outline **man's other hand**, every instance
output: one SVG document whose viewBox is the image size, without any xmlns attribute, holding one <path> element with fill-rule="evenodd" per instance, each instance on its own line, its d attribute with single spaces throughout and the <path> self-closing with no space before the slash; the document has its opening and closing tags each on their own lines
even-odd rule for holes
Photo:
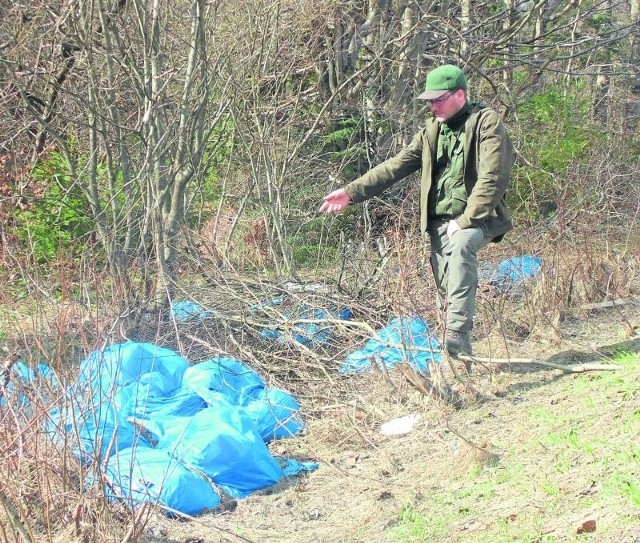
<svg viewBox="0 0 640 543">
<path fill-rule="evenodd" d="M 452 238 L 454 234 L 461 230 L 461 228 L 458 223 L 454 220 L 450 220 L 447 229 L 447 234 L 448 238 Z"/>
<path fill-rule="evenodd" d="M 325 197 L 323 203 L 319 209 L 320 212 L 331 214 L 336 214 L 341 212 L 349 205 L 351 198 L 345 190 L 341 188 L 334 191 Z"/>
</svg>

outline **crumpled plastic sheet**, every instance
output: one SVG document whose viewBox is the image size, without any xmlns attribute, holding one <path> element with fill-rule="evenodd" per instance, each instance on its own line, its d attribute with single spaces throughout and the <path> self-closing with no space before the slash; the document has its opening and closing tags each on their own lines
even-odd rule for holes
<svg viewBox="0 0 640 543">
<path fill-rule="evenodd" d="M 132 504 L 148 501 L 160 504 L 169 512 L 193 515 L 216 506 L 221 492 L 238 499 L 277 483 L 280 479 L 317 468 L 317 463 L 278 459 L 272 456 L 266 444 L 273 439 L 297 435 L 304 427 L 298 402 L 288 392 L 268 387 L 257 373 L 241 362 L 229 357 L 219 357 L 193 366 L 176 352 L 148 343 L 129 342 L 111 346 L 91 354 L 81 365 L 78 381 L 65 391 L 66 404 L 51 411 L 47 431 L 52 439 L 71 444 L 75 455 L 85 463 L 96 462 L 109 483 L 109 495 L 114 499 L 124 499 Z"/>
<path fill-rule="evenodd" d="M 422 317 L 413 317 L 398 317 L 391 320 L 388 325 L 377 332 L 376 336 L 367 340 L 364 346 L 348 355 L 340 369 L 340 373 L 346 374 L 369 371 L 376 367 L 389 369 L 400 363 L 406 362 L 412 366 L 417 372 L 428 373 L 430 364 L 442 362 L 441 347 L 439 341 L 432 333 L 429 325 Z"/>
<path fill-rule="evenodd" d="M 261 330 L 261 337 L 282 342 L 293 341 L 311 348 L 327 343 L 333 337 L 333 324 L 327 321 L 330 319 L 349 320 L 353 314 L 349 308 L 315 308 L 305 304 L 295 311 L 285 313 L 284 317 L 295 321 L 297 319 L 314 320 L 319 322 L 295 323 L 290 330 L 284 330 L 273 327 L 268 327 Z M 273 306 L 280 306 L 283 302 L 283 297 L 276 297 L 271 300 L 254 306 L 252 310 Z"/>
<path fill-rule="evenodd" d="M 527 281 L 535 277 L 542 269 L 542 259 L 538 256 L 526 255 L 524 256 L 512 257 L 502 261 L 488 273 L 488 282 L 502 291 L 507 291 L 521 285 Z"/>
<path fill-rule="evenodd" d="M 33 389 L 33 385 L 36 384 L 34 392 L 38 394 L 43 402 L 49 401 L 52 394 L 55 394 L 59 387 L 59 383 L 55 372 L 46 364 L 40 363 L 33 367 L 20 360 L 10 366 L 8 372 L 6 386 L 4 385 L 5 377 L 0 371 L 0 406 L 7 404 L 7 397 L 15 397 L 20 407 L 29 407 L 29 398 L 24 392 L 23 387 L 29 387 Z"/>
<path fill-rule="evenodd" d="M 182 322 L 193 320 L 201 320 L 209 318 L 213 316 L 213 312 L 205 310 L 198 304 L 191 301 L 186 300 L 182 301 L 174 302 L 171 307 L 171 314 L 177 321 Z"/>
</svg>

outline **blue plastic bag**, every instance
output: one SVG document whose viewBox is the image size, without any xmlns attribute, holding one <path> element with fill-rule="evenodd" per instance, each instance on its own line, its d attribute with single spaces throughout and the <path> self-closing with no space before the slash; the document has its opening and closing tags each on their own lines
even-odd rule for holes
<svg viewBox="0 0 640 543">
<path fill-rule="evenodd" d="M 206 402 L 186 386 L 182 386 L 167 393 L 163 393 L 162 388 L 156 386 L 156 381 L 163 381 L 162 375 L 152 372 L 139 381 L 129 383 L 119 390 L 114 397 L 114 404 L 122 416 L 126 419 L 132 418 L 139 419 L 158 419 L 168 416 L 191 416 L 206 407 Z"/>
<path fill-rule="evenodd" d="M 292 395 L 279 389 L 263 389 L 246 404 L 245 409 L 246 415 L 254 421 L 264 441 L 268 442 L 272 440 L 291 437 L 300 433 L 304 426 L 300 413 L 300 405 Z"/>
<path fill-rule="evenodd" d="M 171 444 L 163 442 L 163 449 L 171 451 L 171 455 L 190 467 L 205 474 L 227 493 L 233 497 L 244 497 L 257 490 L 271 486 L 279 481 L 283 475 L 282 470 L 270 453 L 254 424 L 244 413 L 242 409 L 218 406 L 200 411 L 190 421 L 182 433 L 182 438 Z"/>
<path fill-rule="evenodd" d="M 242 406 L 252 399 L 253 395 L 258 393 L 265 388 L 265 384 L 261 377 L 252 369 L 234 358 L 219 357 L 190 367 L 185 372 L 183 378 L 184 385 L 200 396 L 210 405 L 215 405 L 221 402 Z"/>
<path fill-rule="evenodd" d="M 71 436 L 77 439 L 77 445 L 72 448 L 73 453 L 84 463 L 88 464 L 97 461 L 101 461 L 125 449 L 138 445 L 149 445 L 133 425 L 124 418 L 110 402 L 95 405 L 79 406 L 73 416 L 73 425 L 71 431 Z"/>
<path fill-rule="evenodd" d="M 181 386 L 182 376 L 189 365 L 185 359 L 172 350 L 164 348 L 148 343 L 127 342 L 110 346 L 102 350 L 95 351 L 81 363 L 78 385 L 88 387 L 94 395 L 98 393 L 103 397 L 109 397 L 120 388 L 133 381 L 137 381 L 145 374 L 156 372 L 163 376 L 161 388 L 165 393 Z"/>
<path fill-rule="evenodd" d="M 59 389 L 59 381 L 54 371 L 46 364 L 40 363 L 33 367 L 28 365 L 22 361 L 18 361 L 11 365 L 8 374 L 8 381 L 3 390 L 0 390 L 0 405 L 6 405 L 8 398 L 15 396 L 17 400 L 17 404 L 22 407 L 28 406 L 30 402 L 28 397 L 23 393 L 23 387 L 27 387 L 43 401 L 47 401 L 49 394 L 54 393 Z"/>
<path fill-rule="evenodd" d="M 244 497 L 257 490 L 271 486 L 284 476 L 283 468 L 269 453 L 265 440 L 297 434 L 303 426 L 297 401 L 285 391 L 268 388 L 256 372 L 238 360 L 220 357 L 192 367 L 173 351 L 149 344 L 128 342 L 93 353 L 82 363 L 79 381 L 64 394 L 65 405 L 51 411 L 47 431 L 52 438 L 68 446 L 85 462 L 108 463 L 114 477 L 113 466 L 126 465 L 133 475 L 122 483 L 118 492 L 135 500 L 158 500 L 167 507 L 189 514 L 214 506 L 219 498 L 212 499 L 208 491 L 203 490 L 203 501 L 189 489 L 189 468 L 207 476 L 223 491 L 234 497 Z M 179 476 L 166 487 L 158 482 L 166 479 L 169 468 L 177 470 Z M 309 467 L 292 463 L 286 474 Z M 193 482 L 197 492 L 202 482 Z"/>
<path fill-rule="evenodd" d="M 524 256 L 520 257 L 513 257 L 500 262 L 491 278 L 490 283 L 505 288 L 517 285 L 533 277 L 539 273 L 542 267 L 542 259 L 537 256 Z"/>
<path fill-rule="evenodd" d="M 283 459 L 282 465 L 283 473 L 285 477 L 291 477 L 299 474 L 304 471 L 313 471 L 319 468 L 319 463 L 311 461 L 301 461 L 294 459 Z"/>
<path fill-rule="evenodd" d="M 344 374 L 372 370 L 372 362 L 390 368 L 401 362 L 408 362 L 417 371 L 427 373 L 431 363 L 440 363 L 442 359 L 439 341 L 432 335 L 429 325 L 421 317 L 404 317 L 392 319 L 389 324 L 378 332 L 376 337 L 368 340 L 363 348 L 355 351 L 348 355 L 339 371 Z"/>
<path fill-rule="evenodd" d="M 183 322 L 194 319 L 201 320 L 214 316 L 212 312 L 204 310 L 199 304 L 189 301 L 180 301 L 172 304 L 171 311 L 176 320 Z"/>
<path fill-rule="evenodd" d="M 141 446 L 121 451 L 110 459 L 105 471 L 105 475 L 110 484 L 108 488 L 108 495 L 113 499 L 124 499 L 131 508 L 146 502 L 166 507 L 168 513 L 177 512 L 189 515 L 195 515 L 219 505 L 220 499 L 210 483 L 202 476 L 188 469 L 165 451 Z"/>
<path fill-rule="evenodd" d="M 294 320 L 297 319 L 314 320 L 319 322 L 300 323 L 296 323 L 291 330 L 286 332 L 272 328 L 265 328 L 260 332 L 261 336 L 267 339 L 283 341 L 292 340 L 308 347 L 312 348 L 325 343 L 330 340 L 333 334 L 333 324 L 326 322 L 321 322 L 330 319 L 348 320 L 352 314 L 351 310 L 347 308 L 337 309 L 314 309 L 308 305 L 304 305 L 296 312 L 291 312 L 284 315 Z"/>
<path fill-rule="evenodd" d="M 188 368 L 183 378 L 184 385 L 192 390 L 205 400 L 210 407 L 240 406 L 245 408 L 245 412 L 254 422 L 265 441 L 297 435 L 303 429 L 303 422 L 299 415 L 300 406 L 293 396 L 281 390 L 267 388 L 261 377 L 249 367 L 234 359 L 220 357 Z"/>
</svg>

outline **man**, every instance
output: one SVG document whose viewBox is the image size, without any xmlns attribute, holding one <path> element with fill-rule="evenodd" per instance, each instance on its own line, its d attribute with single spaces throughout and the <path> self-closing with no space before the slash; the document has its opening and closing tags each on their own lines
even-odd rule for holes
<svg viewBox="0 0 640 543">
<path fill-rule="evenodd" d="M 478 279 L 477 252 L 490 241 L 499 241 L 512 227 L 504 201 L 513 163 L 513 151 L 511 141 L 499 116 L 494 110 L 468 101 L 466 76 L 461 69 L 453 65 L 443 65 L 427 73 L 425 91 L 417 97 L 429 103 L 433 117 L 428 119 L 425 126 L 400 153 L 377 166 L 356 180 L 326 196 L 319 212 L 340 213 L 351 203 L 357 203 L 378 195 L 399 180 L 421 169 L 421 194 L 420 198 L 421 232 L 429 236 L 431 248 L 431 263 L 441 303 L 446 310 L 445 347 L 451 356 L 472 355 L 470 336 L 472 328 Z"/>
</svg>

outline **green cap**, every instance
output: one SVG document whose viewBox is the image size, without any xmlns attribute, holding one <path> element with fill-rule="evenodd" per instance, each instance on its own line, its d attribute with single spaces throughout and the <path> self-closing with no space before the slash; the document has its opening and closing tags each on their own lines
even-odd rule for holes
<svg viewBox="0 0 640 543">
<path fill-rule="evenodd" d="M 429 100 L 437 98 L 449 91 L 461 89 L 466 89 L 467 85 L 467 81 L 463 71 L 458 67 L 450 64 L 437 67 L 428 73 L 426 78 L 425 91 L 417 97 L 418 99 Z"/>
</svg>

